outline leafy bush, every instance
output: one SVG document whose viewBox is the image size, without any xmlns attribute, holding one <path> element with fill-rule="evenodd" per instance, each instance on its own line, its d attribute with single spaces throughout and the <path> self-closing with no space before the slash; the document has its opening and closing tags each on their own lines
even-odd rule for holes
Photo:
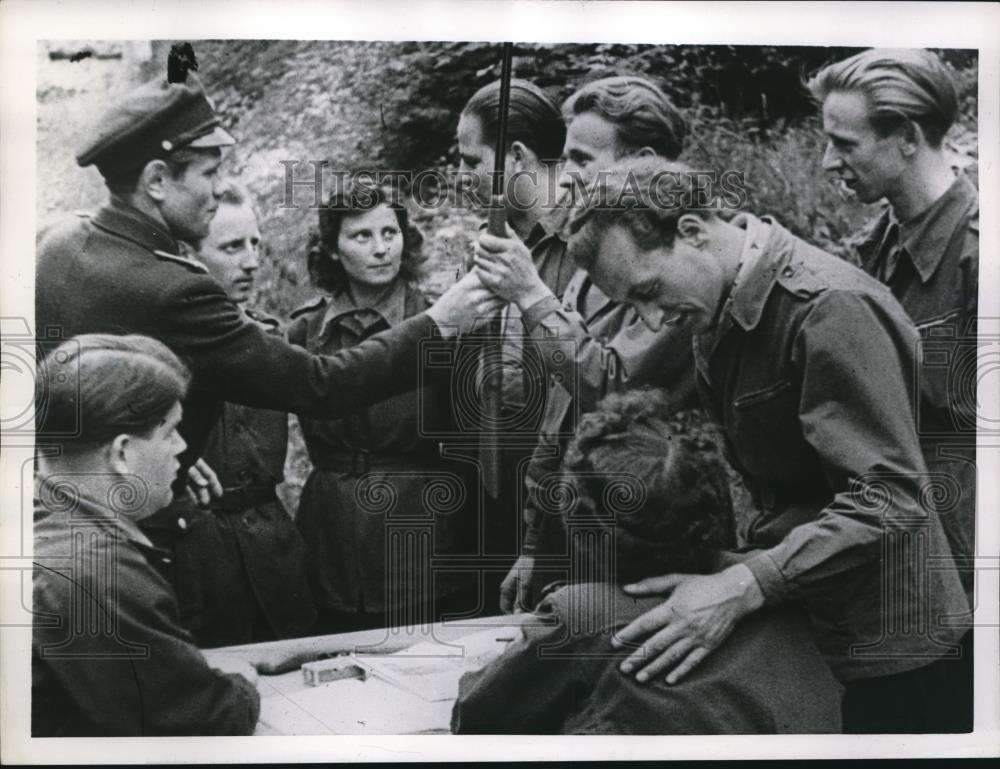
<svg viewBox="0 0 1000 769">
<path fill-rule="evenodd" d="M 536 82 L 560 103 L 584 82 L 626 72 L 652 77 L 681 108 L 712 107 L 723 117 L 752 121 L 765 128 L 785 122 L 797 123 L 815 114 L 816 108 L 803 84 L 808 76 L 827 64 L 859 52 L 861 48 L 808 47 L 704 46 L 603 44 L 515 45 L 513 75 Z M 438 161 L 454 146 L 451 140 L 455 119 L 471 94 L 481 86 L 499 77 L 499 45 L 486 43 L 410 43 L 401 46 L 383 81 L 383 109 L 397 139 L 386 158 L 394 168 L 422 167 Z M 947 51 L 945 58 L 965 70 L 976 67 L 975 51 Z M 357 72 L 356 77 L 367 78 L 371 73 Z"/>
<path fill-rule="evenodd" d="M 201 76 L 227 122 L 241 139 L 231 159 L 232 170 L 243 175 L 265 212 L 263 227 L 270 250 L 259 282 L 264 307 L 282 314 L 314 295 L 305 278 L 303 247 L 316 217 L 308 188 L 296 191 L 297 208 L 285 208 L 285 160 L 328 160 L 332 169 L 369 168 L 454 170 L 456 118 L 475 89 L 499 77 L 499 45 L 488 43 L 425 42 L 201 41 L 196 44 Z M 833 252 L 842 252 L 842 243 L 869 215 L 863 206 L 845 199 L 820 168 L 823 148 L 816 109 L 802 83 L 817 68 L 860 50 L 853 48 L 575 44 L 558 45 L 516 44 L 513 73 L 537 83 L 560 102 L 584 82 L 614 73 L 631 72 L 654 78 L 684 111 L 692 128 L 685 160 L 700 168 L 741 170 L 745 174 L 749 210 L 772 213 L 793 232 Z M 430 282 L 436 290 L 444 286 L 475 235 L 476 215 L 446 206 L 417 212 L 415 220 L 429 236 L 427 246 L 436 269 Z M 944 58 L 953 65 L 963 98 L 963 118 L 949 137 L 949 147 L 969 165 L 976 157 L 976 52 L 947 51 Z M 307 176 L 311 168 L 299 165 L 298 173 Z"/>
</svg>

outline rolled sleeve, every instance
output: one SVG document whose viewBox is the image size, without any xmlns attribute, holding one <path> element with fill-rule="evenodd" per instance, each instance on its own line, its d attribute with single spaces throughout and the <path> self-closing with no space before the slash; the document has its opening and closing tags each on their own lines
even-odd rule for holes
<svg viewBox="0 0 1000 769">
<path fill-rule="evenodd" d="M 532 305 L 522 313 L 522 317 L 525 327 L 529 333 L 541 323 L 548 315 L 561 310 L 561 303 L 554 295 L 550 295 Z"/>
<path fill-rule="evenodd" d="M 743 562 L 751 571 L 761 589 L 766 605 L 778 604 L 786 600 L 790 592 L 790 587 L 786 581 L 784 576 L 771 556 L 766 552 L 752 556 Z"/>
</svg>

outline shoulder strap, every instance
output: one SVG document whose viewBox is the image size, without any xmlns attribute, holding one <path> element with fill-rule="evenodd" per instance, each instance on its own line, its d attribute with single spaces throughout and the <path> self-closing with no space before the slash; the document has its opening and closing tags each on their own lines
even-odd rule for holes
<svg viewBox="0 0 1000 769">
<path fill-rule="evenodd" d="M 318 297 L 293 310 L 289 316 L 290 319 L 294 319 L 311 312 L 321 309 L 326 306 L 326 297 Z"/>
<path fill-rule="evenodd" d="M 201 274 L 209 274 L 208 268 L 203 264 L 194 259 L 169 253 L 161 250 L 154 250 L 153 252 L 156 257 L 162 261 L 172 262 L 183 266 L 194 272 Z"/>
<path fill-rule="evenodd" d="M 268 331 L 273 333 L 279 331 L 281 327 L 281 322 L 278 318 L 254 309 L 246 309 L 246 315 L 251 319 L 263 327 Z"/>
</svg>

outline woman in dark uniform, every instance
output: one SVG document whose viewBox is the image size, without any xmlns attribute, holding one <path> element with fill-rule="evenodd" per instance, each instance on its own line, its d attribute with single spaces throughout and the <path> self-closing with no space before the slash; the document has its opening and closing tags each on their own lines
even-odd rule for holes
<svg viewBox="0 0 1000 769">
<path fill-rule="evenodd" d="M 431 424 L 440 426 L 450 410 L 445 388 L 422 387 L 335 421 L 299 417 L 313 469 L 303 489 L 297 520 L 307 547 L 307 563 L 320 617 L 316 632 L 329 633 L 382 626 L 393 627 L 436 621 L 447 613 L 475 608 L 471 573 L 465 591 L 456 576 L 433 568 L 433 558 L 458 551 L 461 529 L 475 499 L 461 464 L 441 459 L 438 443 L 423 437 Z M 308 259 L 311 280 L 328 295 L 293 312 L 288 340 L 315 353 L 346 349 L 422 311 L 428 302 L 415 284 L 425 258 L 421 253 L 422 235 L 409 224 L 405 207 L 386 190 L 344 186 L 319 213 L 319 231 L 312 238 Z"/>
</svg>

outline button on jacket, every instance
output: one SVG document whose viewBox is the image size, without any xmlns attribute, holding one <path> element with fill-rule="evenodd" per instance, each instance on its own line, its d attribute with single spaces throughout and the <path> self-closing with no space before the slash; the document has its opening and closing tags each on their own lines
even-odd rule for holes
<svg viewBox="0 0 1000 769">
<path fill-rule="evenodd" d="M 888 206 L 856 242 L 858 261 L 864 270 L 885 283 L 915 323 L 923 341 L 918 362 L 923 399 L 917 425 L 929 471 L 940 475 L 942 484 L 949 484 L 939 511 L 957 559 L 966 561 L 961 573 L 970 597 L 973 585 L 972 558 L 975 554 L 976 433 L 975 356 L 979 253 L 979 210 L 977 190 L 965 176 L 959 176 L 944 195 L 912 221 L 899 223 Z"/>
<path fill-rule="evenodd" d="M 226 493 L 221 500 L 212 500 L 210 513 L 196 508 L 186 497 L 172 506 L 188 509 L 183 545 L 174 547 L 173 575 L 183 622 L 203 648 L 299 636 L 307 632 L 317 617 L 305 572 L 305 546 L 290 514 L 277 497 L 275 486 L 282 481 L 288 440 L 287 413 L 225 402 L 220 419 L 208 439 L 203 457 L 216 473 Z M 144 527 L 152 540 L 169 547 L 175 532 L 154 525 L 164 517 L 159 516 Z M 249 310 L 245 314 L 271 335 L 283 334 L 277 319 Z M 172 530 L 173 520 L 167 515 L 165 526 Z"/>
<path fill-rule="evenodd" d="M 309 456 L 315 468 L 304 485 L 296 520 L 307 547 L 307 560 L 318 605 L 340 612 L 392 612 L 426 602 L 432 593 L 438 598 L 455 593 L 458 583 L 442 572 L 429 577 L 427 555 L 453 555 L 463 540 L 463 528 L 470 526 L 469 514 L 475 512 L 476 494 L 465 476 L 464 464 L 441 458 L 438 443 L 428 435 L 440 434 L 451 411 L 446 387 L 424 387 L 377 403 L 340 420 L 299 419 Z M 419 313 L 426 302 L 422 294 L 399 280 L 394 291 L 376 308 L 358 308 L 346 290 L 295 311 L 288 335 L 291 342 L 321 354 L 346 349 Z M 389 624 L 410 624 L 394 613 Z"/>
<path fill-rule="evenodd" d="M 41 233 L 37 250 L 36 333 L 41 340 L 50 332 L 68 337 L 84 333 L 140 333 L 162 340 L 192 368 L 193 381 L 180 430 L 189 447 L 182 457 L 181 480 L 200 453 L 218 415 L 222 401 L 332 418 L 415 386 L 420 339 L 431 334 L 436 324 L 424 313 L 378 337 L 332 357 L 315 357 L 267 333 L 244 316 L 202 265 L 179 256 L 178 244 L 164 226 L 114 196 L 109 204 L 90 217 L 73 217 Z"/>
<path fill-rule="evenodd" d="M 619 672 L 619 665 L 632 650 L 612 648 L 612 634 L 663 601 L 659 598 L 637 599 L 610 585 L 587 583 L 570 586 L 547 597 L 536 611 L 539 619 L 522 625 L 524 636 L 484 669 L 464 675 L 452 717 L 452 732 L 470 734 L 670 734 L 839 733 L 841 688 L 813 644 L 803 618 L 788 608 L 761 612 L 740 622 L 725 643 L 681 682 L 668 686 L 660 675 L 644 685 Z"/>
<path fill-rule="evenodd" d="M 40 484 L 35 502 L 32 673 L 32 736 L 70 736 L 248 735 L 254 731 L 259 711 L 259 693 L 244 677 L 212 670 L 179 622 L 177 605 L 170 587 L 149 563 L 167 556 L 154 548 L 129 519 L 85 499 L 69 510 L 57 491 Z"/>
<path fill-rule="evenodd" d="M 912 368 L 918 333 L 886 288 L 861 271 L 797 239 L 773 221 L 744 217 L 747 234 L 740 273 L 715 329 L 694 340 L 699 385 L 705 405 L 724 429 L 731 457 L 761 508 L 740 524 L 741 543 L 764 550 L 745 561 L 758 580 L 767 604 L 800 599 L 808 610 L 819 644 L 839 677 L 846 680 L 891 674 L 920 667 L 945 654 L 965 629 L 948 625 L 947 617 L 962 616 L 968 608 L 928 485 L 928 478 L 913 423 Z"/>
</svg>

